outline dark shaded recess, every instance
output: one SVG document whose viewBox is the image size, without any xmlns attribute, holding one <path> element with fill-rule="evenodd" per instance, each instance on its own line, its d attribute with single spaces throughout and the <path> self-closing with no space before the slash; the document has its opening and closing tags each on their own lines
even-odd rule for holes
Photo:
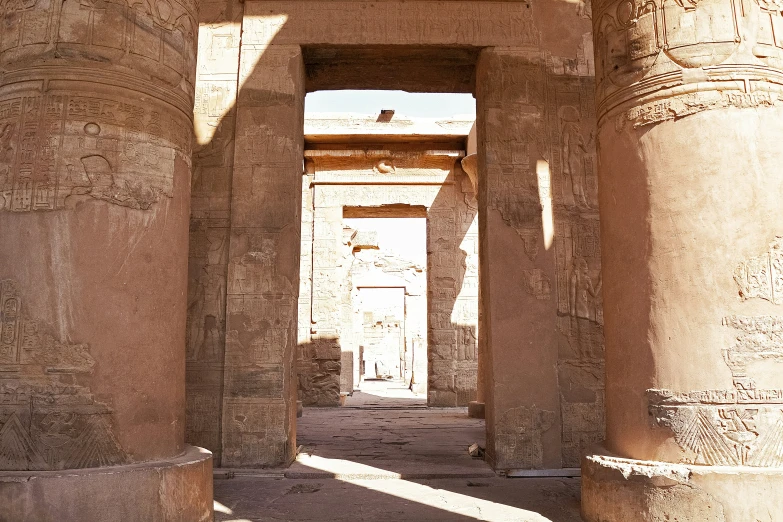
<svg viewBox="0 0 783 522">
<path fill-rule="evenodd" d="M 306 74 L 306 91 L 353 89 L 378 89 L 380 85 L 385 89 L 413 92 L 452 93 L 475 93 L 475 66 L 481 48 L 466 46 L 451 47 L 441 46 L 303 46 L 303 52 Z"/>
</svg>

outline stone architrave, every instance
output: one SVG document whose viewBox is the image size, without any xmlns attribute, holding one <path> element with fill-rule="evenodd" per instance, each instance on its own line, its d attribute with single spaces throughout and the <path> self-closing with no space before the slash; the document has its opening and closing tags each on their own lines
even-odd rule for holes
<svg viewBox="0 0 783 522">
<path fill-rule="evenodd" d="M 197 36 L 196 4 L 186 0 L 146 3 L 0 2 L 0 319 L 0 520 L 65 520 L 78 508 L 81 521 L 105 520 L 106 508 L 118 519 L 163 518 L 173 511 L 190 520 L 212 520 L 211 455 L 185 445 L 185 344 L 188 220 L 190 192 L 193 93 Z M 112 485 L 98 478 L 105 473 L 111 476 Z M 54 498 L 68 498 L 68 502 L 46 502 Z"/>
<path fill-rule="evenodd" d="M 294 458 L 296 405 L 295 351 L 297 336 L 297 307 L 301 218 L 301 184 L 303 149 L 304 72 L 301 51 L 298 46 L 270 45 L 275 22 L 272 17 L 266 30 L 246 35 L 241 50 L 235 138 L 235 149 L 231 201 L 230 241 L 228 256 L 225 359 L 222 422 L 222 465 L 226 467 L 254 467 L 287 465 Z"/>
<path fill-rule="evenodd" d="M 783 133 L 783 45 L 778 32 L 783 22 L 780 5 L 764 1 L 741 2 L 711 0 L 704 2 L 672 2 L 608 1 L 594 4 L 593 22 L 596 51 L 600 198 L 605 302 L 607 437 L 604 450 L 583 460 L 582 514 L 588 521 L 655 520 L 659 519 L 742 521 L 774 518 L 783 512 L 783 319 L 783 257 L 782 152 L 779 144 Z"/>
</svg>

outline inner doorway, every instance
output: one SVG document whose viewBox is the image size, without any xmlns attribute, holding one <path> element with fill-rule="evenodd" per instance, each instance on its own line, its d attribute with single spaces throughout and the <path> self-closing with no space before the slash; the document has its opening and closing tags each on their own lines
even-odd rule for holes
<svg viewBox="0 0 783 522">
<path fill-rule="evenodd" d="M 485 473 L 489 467 L 468 455 L 467 447 L 484 439 L 483 420 L 468 419 L 466 403 L 477 398 L 478 242 L 476 187 L 461 167 L 475 115 L 472 98 L 467 94 L 472 112 L 465 116 L 415 117 L 384 105 L 374 114 L 339 113 L 307 114 L 305 122 L 305 174 L 303 179 L 302 246 L 298 370 L 303 413 L 297 424 L 297 438 L 304 454 L 324 458 L 340 458 L 368 465 L 384 462 L 385 469 L 399 469 L 417 462 L 441 467 L 444 473 L 456 465 L 466 473 Z"/>
</svg>

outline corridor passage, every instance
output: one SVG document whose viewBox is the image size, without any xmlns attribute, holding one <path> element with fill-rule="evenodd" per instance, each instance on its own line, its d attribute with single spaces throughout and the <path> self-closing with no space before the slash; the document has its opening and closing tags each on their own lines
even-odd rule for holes
<svg viewBox="0 0 783 522">
<path fill-rule="evenodd" d="M 468 448 L 473 442 L 484 446 L 484 420 L 468 419 L 466 408 L 427 408 L 425 396 L 412 394 L 400 381 L 363 381 L 360 390 L 348 397 L 342 408 L 305 408 L 303 417 L 298 419 L 297 438 L 300 449 L 296 462 L 286 470 L 235 470 L 232 479 L 218 473 L 215 482 L 215 520 L 220 522 L 273 521 L 410 521 L 462 521 L 579 522 L 579 480 L 574 478 L 506 478 L 496 476 L 486 463 L 469 455 Z"/>
</svg>

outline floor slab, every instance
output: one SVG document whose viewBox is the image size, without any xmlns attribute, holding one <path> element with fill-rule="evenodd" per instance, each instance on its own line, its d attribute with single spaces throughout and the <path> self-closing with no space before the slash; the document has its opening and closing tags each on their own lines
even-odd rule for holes
<svg viewBox="0 0 783 522">
<path fill-rule="evenodd" d="M 497 476 L 483 460 L 470 457 L 468 447 L 474 443 L 484 444 L 484 420 L 468 418 L 466 408 L 426 408 L 426 400 L 393 382 L 386 383 L 370 381 L 348 398 L 343 408 L 305 408 L 303 417 L 298 419 L 297 438 L 300 449 L 296 462 L 287 470 L 238 470 L 234 473 L 223 470 L 215 475 L 215 520 L 219 522 L 271 521 L 466 521 L 579 522 L 579 478 L 507 478 Z"/>
</svg>

